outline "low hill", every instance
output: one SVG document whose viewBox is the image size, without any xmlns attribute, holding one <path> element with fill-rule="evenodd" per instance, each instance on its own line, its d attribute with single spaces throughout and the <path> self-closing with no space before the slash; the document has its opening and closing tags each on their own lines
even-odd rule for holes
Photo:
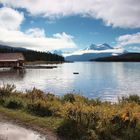
<svg viewBox="0 0 140 140">
<path fill-rule="evenodd" d="M 91 61 L 106 61 L 110 62 L 108 61 L 113 62 L 140 62 L 140 53 L 126 53 L 118 56 L 114 56 L 99 58 L 89 60 Z"/>
<path fill-rule="evenodd" d="M 42 52 L 30 50 L 23 48 L 18 47 L 20 48 L 18 48 L 9 46 L 1 45 L 0 46 L 0 53 L 19 53 L 17 52 L 23 53 L 24 56 L 26 61 L 59 61 L 63 62 L 64 61 L 64 57 L 61 56 L 56 54 L 53 54 L 49 52 Z"/>
</svg>

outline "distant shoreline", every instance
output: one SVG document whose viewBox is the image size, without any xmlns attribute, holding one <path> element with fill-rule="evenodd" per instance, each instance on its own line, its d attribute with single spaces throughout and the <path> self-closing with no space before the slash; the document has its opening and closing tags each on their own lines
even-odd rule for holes
<svg viewBox="0 0 140 140">
<path fill-rule="evenodd" d="M 91 61 L 106 62 L 140 62 L 140 53 L 125 53 L 127 54 L 123 54 L 118 56 L 112 56 L 99 58 L 93 59 L 91 59 Z"/>
<path fill-rule="evenodd" d="M 64 61 L 65 62 L 61 61 L 27 61 L 26 60 L 25 65 L 30 65 L 43 64 L 62 64 L 66 62 Z"/>
</svg>

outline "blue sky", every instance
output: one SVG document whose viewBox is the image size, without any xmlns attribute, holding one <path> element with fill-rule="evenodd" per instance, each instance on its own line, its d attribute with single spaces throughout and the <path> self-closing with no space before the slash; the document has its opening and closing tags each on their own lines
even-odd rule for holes
<svg viewBox="0 0 140 140">
<path fill-rule="evenodd" d="M 52 36 L 54 34 L 58 32 L 66 32 L 66 33 L 71 35 L 74 36 L 74 41 L 78 44 L 79 48 L 83 48 L 88 46 L 92 43 L 98 44 L 107 43 L 114 46 L 115 44 L 116 46 L 116 38 L 119 36 L 126 34 L 130 34 L 137 33 L 140 29 L 132 29 L 126 28 L 126 29 L 118 27 L 107 26 L 102 22 L 104 21 L 100 20 L 92 19 L 88 17 L 72 16 L 68 16 L 70 17 L 66 17 L 58 19 L 51 21 L 48 19 L 41 18 L 35 17 L 35 18 L 30 17 L 26 18 L 29 19 L 25 21 L 22 26 L 23 31 L 27 30 L 29 28 L 43 28 L 48 36 Z"/>
<path fill-rule="evenodd" d="M 71 2 L 67 0 L 62 0 L 61 5 L 59 0 L 50 1 L 52 0 L 37 0 L 33 1 L 21 0 L 22 1 L 14 0 L 1 0 L 0 17 L 0 24 L 2 28 L 0 31 L 4 33 L 4 36 L 0 35 L 0 43 L 17 47 L 26 47 L 26 48 L 44 51 L 49 51 L 58 49 L 63 50 L 75 50 L 82 49 L 88 47 L 91 43 L 98 44 L 107 43 L 112 46 L 117 47 L 123 47 L 127 50 L 136 52 L 140 52 L 140 7 L 140 2 L 131 0 L 120 0 L 113 2 L 110 0 L 83 0 L 82 2 L 78 0 L 72 0 Z M 109 5 L 112 7 L 108 9 Z M 12 39 L 7 40 L 8 37 Z M 12 35 L 12 38 L 9 36 Z"/>
</svg>

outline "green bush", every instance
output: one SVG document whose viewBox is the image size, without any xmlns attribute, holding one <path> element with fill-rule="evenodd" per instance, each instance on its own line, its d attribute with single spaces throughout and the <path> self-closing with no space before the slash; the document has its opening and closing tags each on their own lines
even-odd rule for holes
<svg viewBox="0 0 140 140">
<path fill-rule="evenodd" d="M 51 116 L 52 114 L 50 110 L 49 111 L 49 106 L 47 106 L 45 102 L 40 100 L 37 101 L 32 103 L 28 103 L 27 106 L 27 110 L 31 111 L 30 112 L 43 117 L 46 116 Z"/>
<path fill-rule="evenodd" d="M 66 137 L 66 139 L 70 140 L 74 140 L 75 138 L 78 139 L 82 136 L 79 135 L 82 133 L 77 127 L 77 123 L 76 125 L 75 121 L 71 120 L 64 120 L 64 121 L 61 125 L 57 130 L 57 133 L 62 136 L 65 137 Z"/>
<path fill-rule="evenodd" d="M 49 106 L 49 110 L 52 112 L 52 116 L 57 116 L 61 117 L 62 115 L 62 105 L 60 101 L 57 101 L 55 100 L 51 102 L 48 102 Z"/>
<path fill-rule="evenodd" d="M 62 99 L 62 101 L 67 102 L 71 102 L 72 104 L 75 100 L 75 98 L 74 94 L 70 93 L 69 94 L 65 94 Z"/>
<path fill-rule="evenodd" d="M 94 110 L 93 106 L 88 106 L 85 104 L 78 102 L 74 102 L 76 103 L 71 103 L 65 104 L 65 108 L 64 108 L 66 116 L 66 120 L 63 123 L 58 129 L 58 133 L 63 136 L 64 134 L 67 138 L 68 140 L 69 136 L 71 139 L 83 140 L 89 138 L 89 140 L 92 139 L 94 139 L 96 134 L 95 133 L 94 131 L 96 131 L 96 127 L 98 127 L 98 124 L 100 120 L 100 113 L 95 110 Z"/>
<path fill-rule="evenodd" d="M 87 103 L 89 102 L 89 99 L 79 94 L 78 94 L 68 93 L 70 94 L 65 94 L 62 98 L 62 102 L 68 102 L 72 103 L 76 102 Z"/>
<path fill-rule="evenodd" d="M 6 99 L 5 98 L 4 105 L 6 107 L 12 109 L 20 109 L 24 107 L 24 103 L 23 103 L 22 99 L 14 97 L 15 98 L 11 97 Z"/>
<path fill-rule="evenodd" d="M 140 106 L 138 104 L 131 102 L 133 103 L 127 103 L 123 105 L 111 104 L 100 103 L 99 105 L 91 105 L 84 103 L 80 102 L 76 102 L 72 103 L 69 102 L 64 104 L 64 106 L 63 110 L 65 110 L 65 119 L 64 121 L 58 129 L 58 134 L 66 137 L 66 139 L 70 139 L 68 138 L 79 140 L 129 140 L 133 140 L 134 136 L 135 140 L 139 140 L 140 134 L 138 134 L 138 130 L 140 130 L 140 126 L 139 126 L 138 122 L 140 115 L 140 113 L 138 113 L 138 110 L 140 110 Z M 137 113 L 133 112 L 135 110 Z"/>
<path fill-rule="evenodd" d="M 30 111 L 30 112 L 43 117 L 46 116 L 56 116 L 60 114 L 59 112 L 60 110 L 60 106 L 59 102 L 50 102 L 39 100 L 36 101 L 31 103 L 28 103 L 27 106 L 27 110 Z"/>
<path fill-rule="evenodd" d="M 27 99 L 32 101 L 33 102 L 35 100 L 39 99 L 43 100 L 45 96 L 44 92 L 38 89 L 34 88 L 31 90 L 27 90 L 25 94 L 25 98 L 27 98 Z"/>
<path fill-rule="evenodd" d="M 0 100 L 0 105 L 4 105 L 5 101 L 5 99 L 1 97 Z"/>
<path fill-rule="evenodd" d="M 46 94 L 45 95 L 45 100 L 50 101 L 60 101 L 59 97 L 56 97 L 54 94 L 48 93 Z"/>
<path fill-rule="evenodd" d="M 112 117 L 109 123 L 110 127 L 108 131 L 110 131 L 113 135 L 117 137 L 121 136 L 122 137 L 126 140 L 127 140 L 126 136 L 127 137 L 130 137 L 128 138 L 129 140 L 131 136 L 131 139 L 133 139 L 135 133 L 135 129 L 136 130 L 138 129 L 136 128 L 138 123 L 138 122 L 137 118 L 133 117 L 131 113 L 131 112 L 128 111 L 122 115 L 121 114 L 117 114 L 113 116 Z M 129 131 L 129 136 L 128 134 Z"/>
<path fill-rule="evenodd" d="M 127 97 L 122 97 L 120 100 L 119 98 L 119 102 L 123 103 L 124 102 L 131 102 L 129 103 L 134 102 L 140 104 L 140 97 L 137 95 L 130 95 Z"/>
</svg>

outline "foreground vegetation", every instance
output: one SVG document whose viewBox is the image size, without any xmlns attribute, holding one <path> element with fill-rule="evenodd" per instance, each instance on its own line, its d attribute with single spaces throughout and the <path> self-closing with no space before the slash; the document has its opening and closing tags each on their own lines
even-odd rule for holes
<svg viewBox="0 0 140 140">
<path fill-rule="evenodd" d="M 89 99 L 84 97 L 77 94 L 67 94 L 61 97 L 58 97 L 52 94 L 48 93 L 47 94 L 42 91 L 35 88 L 27 91 L 23 93 L 16 90 L 14 85 L 5 85 L 0 88 L 0 113 L 4 113 L 6 114 L 14 119 L 18 119 L 24 122 L 28 122 L 30 124 L 34 123 L 34 125 L 55 130 L 59 135 L 64 137 L 68 140 L 70 139 L 75 140 L 139 140 L 140 138 L 140 97 L 136 95 L 132 95 L 128 97 L 124 97 L 118 100 L 118 103 L 102 102 L 99 100 Z"/>
</svg>

